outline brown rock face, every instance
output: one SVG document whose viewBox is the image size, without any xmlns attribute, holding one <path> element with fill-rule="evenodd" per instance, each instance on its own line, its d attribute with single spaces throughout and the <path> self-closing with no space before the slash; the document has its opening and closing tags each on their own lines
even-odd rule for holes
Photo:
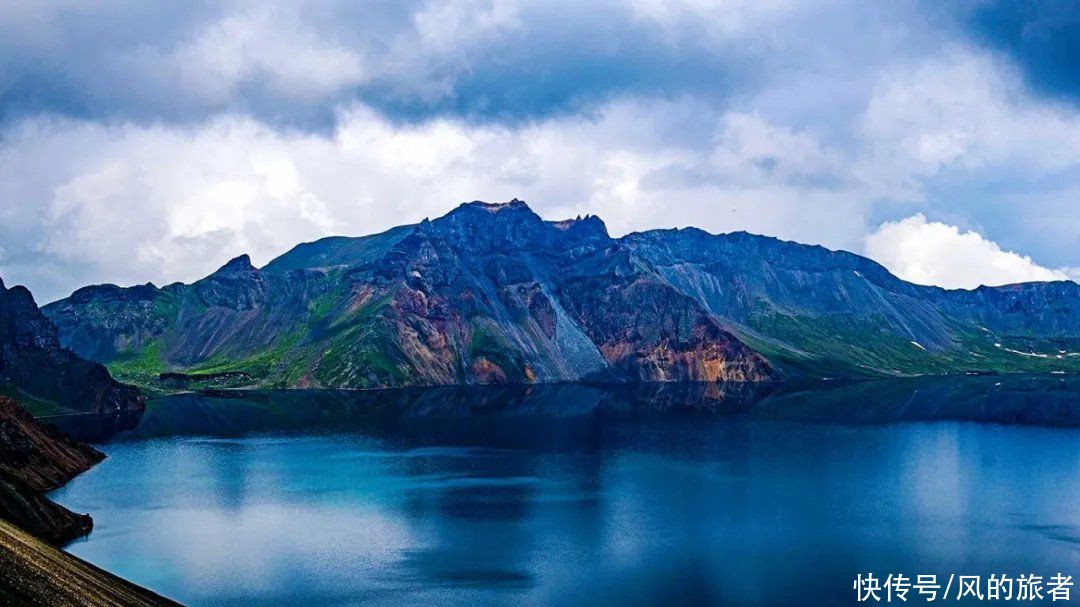
<svg viewBox="0 0 1080 607">
<path fill-rule="evenodd" d="M 0 474 L 0 518 L 51 544 L 62 545 L 87 534 L 92 530 L 93 522 L 89 515 L 75 513 L 51 501 L 41 494 L 30 489 L 15 478 Z"/>
<path fill-rule="evenodd" d="M 507 379 L 506 374 L 503 369 L 488 359 L 481 356 L 475 359 L 470 370 L 473 382 L 479 384 L 503 384 L 507 383 Z"/>
<path fill-rule="evenodd" d="M 42 426 L 25 410 L 9 398 L 0 396 L 0 473 L 16 478 L 32 490 L 39 491 L 48 491 L 59 487 L 104 459 L 104 455 L 90 446 L 75 442 L 52 428 Z"/>
<path fill-rule="evenodd" d="M 593 278 L 570 282 L 564 290 L 570 297 L 563 298 L 580 318 L 590 338 L 599 345 L 600 352 L 618 374 L 642 382 L 691 381 L 766 381 L 774 378 L 774 371 L 766 360 L 726 330 L 695 301 L 653 277 L 628 268 L 625 279 L 609 284 Z"/>
<path fill-rule="evenodd" d="M 0 518 L 7 520 L 47 542 L 61 544 L 88 533 L 93 525 L 89 516 L 76 514 L 48 500 L 41 493 L 58 487 L 103 459 L 103 455 L 91 447 L 77 443 L 62 435 L 54 429 L 44 427 L 34 420 L 30 414 L 9 398 L 0 397 Z"/>
</svg>

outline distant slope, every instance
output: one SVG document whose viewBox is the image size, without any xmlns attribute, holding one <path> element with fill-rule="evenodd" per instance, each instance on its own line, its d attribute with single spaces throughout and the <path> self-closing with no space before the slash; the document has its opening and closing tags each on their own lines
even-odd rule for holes
<svg viewBox="0 0 1080 607">
<path fill-rule="evenodd" d="M 712 235 L 697 229 L 654 231 L 629 235 L 623 240 L 642 259 L 679 290 L 705 304 L 712 313 L 726 320 L 737 333 L 777 364 L 799 374 L 833 376 L 905 375 L 968 372 L 1080 371 L 1080 285 L 1073 282 L 1036 283 L 953 291 L 903 282 L 874 261 L 852 254 L 742 233 Z"/>
<path fill-rule="evenodd" d="M 0 521 L 0 604 L 12 607 L 158 607 L 179 605 L 46 544 L 7 522 Z"/>
<path fill-rule="evenodd" d="M 415 229 L 414 224 L 396 227 L 382 233 L 369 236 L 355 237 L 327 237 L 311 243 L 306 243 L 298 245 L 288 252 L 273 260 L 263 268 L 266 272 L 279 273 L 302 269 L 342 267 L 355 266 L 376 260 Z"/>
<path fill-rule="evenodd" d="M 613 240 L 596 216 L 560 222 L 543 221 L 520 200 L 504 204 L 465 203 L 442 218 L 361 238 L 334 237 L 298 246 L 259 270 L 243 255 L 193 285 L 84 288 L 44 309 L 59 328 L 60 342 L 84 356 L 105 363 L 119 378 L 162 390 L 222 385 L 280 387 L 308 386 L 362 388 L 386 386 L 591 381 L 761 380 L 800 377 L 867 377 L 970 372 L 1080 371 L 1080 286 L 1066 281 L 954 292 L 902 282 L 878 264 L 857 255 L 745 234 L 712 235 L 696 229 L 644 232 Z"/>
</svg>

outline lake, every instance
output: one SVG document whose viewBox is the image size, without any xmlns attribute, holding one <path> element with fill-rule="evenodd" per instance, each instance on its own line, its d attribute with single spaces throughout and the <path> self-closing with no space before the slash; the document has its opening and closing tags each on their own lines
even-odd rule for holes
<svg viewBox="0 0 1080 607">
<path fill-rule="evenodd" d="M 916 574 L 959 575 L 1080 574 L 1080 394 L 1077 377 L 982 377 L 801 386 L 566 386 L 412 390 L 375 392 L 264 392 L 185 395 L 153 401 L 140 425 L 102 446 L 109 459 L 52 495 L 58 502 L 96 518 L 93 535 L 67 548 L 79 557 L 188 605 L 470 605 L 853 604 L 856 574 Z"/>
</svg>

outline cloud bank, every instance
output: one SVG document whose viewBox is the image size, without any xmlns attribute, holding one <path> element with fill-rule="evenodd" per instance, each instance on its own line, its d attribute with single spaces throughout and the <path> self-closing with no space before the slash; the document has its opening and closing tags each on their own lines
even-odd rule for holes
<svg viewBox="0 0 1080 607">
<path fill-rule="evenodd" d="M 918 214 L 899 221 L 886 223 L 867 238 L 866 253 L 888 268 L 899 277 L 918 284 L 970 289 L 983 285 L 996 286 L 1021 282 L 1066 280 L 1070 279 L 1067 269 L 1050 269 L 1039 266 L 1030 258 L 1011 251 L 1002 250 L 998 244 L 973 231 L 962 231 L 957 227 L 938 222 L 928 222 L 925 216 Z"/>
<path fill-rule="evenodd" d="M 1080 267 L 1080 110 L 1066 70 L 1055 76 L 1052 50 L 1021 45 L 987 23 L 1023 24 L 1031 19 L 985 3 L 948 10 L 917 2 L 872 6 L 862 2 L 602 0 L 594 3 L 454 0 L 366 6 L 326 1 L 300 9 L 292 3 L 22 4 L 0 6 L 0 272 L 7 282 L 26 282 L 43 301 L 61 297 L 87 282 L 193 281 L 243 251 L 262 263 L 300 242 L 332 234 L 358 235 L 444 213 L 462 200 L 523 198 L 547 218 L 598 213 L 615 233 L 693 224 L 715 232 L 746 230 L 870 254 L 901 275 L 945 286 L 967 285 L 956 268 L 920 269 L 926 248 L 957 247 L 981 281 L 1003 282 L 1061 275 L 1045 268 Z M 1068 45 L 1071 26 L 1044 15 L 1038 31 Z M 993 239 L 971 245 L 973 228 Z M 953 227 L 958 238 L 945 237 L 937 226 Z"/>
</svg>

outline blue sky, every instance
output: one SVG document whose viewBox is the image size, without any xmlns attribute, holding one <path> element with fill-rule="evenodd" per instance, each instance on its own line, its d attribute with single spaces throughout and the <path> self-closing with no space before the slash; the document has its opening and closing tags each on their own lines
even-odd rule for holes
<svg viewBox="0 0 1080 607">
<path fill-rule="evenodd" d="M 451 0 L 387 2 L 216 2 L 6 3 L 0 7 L 0 274 L 7 283 L 25 283 L 45 302 L 87 283 L 193 280 L 243 251 L 262 263 L 296 243 L 331 234 L 358 235 L 444 213 L 461 200 L 523 198 L 547 218 L 598 213 L 616 235 L 640 229 L 694 225 L 719 233 L 741 229 L 868 254 L 908 280 L 951 287 L 1076 277 L 1080 263 L 1080 9 L 1075 2 L 891 2 L 763 0 L 599 0 L 595 1 Z"/>
</svg>

